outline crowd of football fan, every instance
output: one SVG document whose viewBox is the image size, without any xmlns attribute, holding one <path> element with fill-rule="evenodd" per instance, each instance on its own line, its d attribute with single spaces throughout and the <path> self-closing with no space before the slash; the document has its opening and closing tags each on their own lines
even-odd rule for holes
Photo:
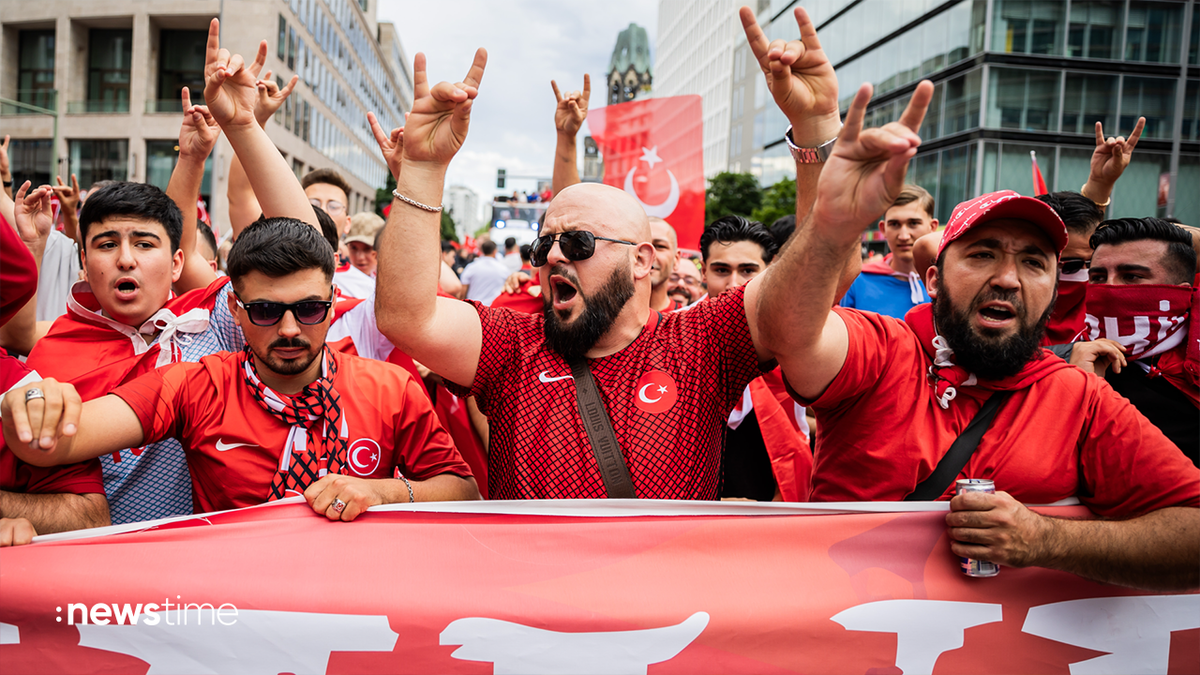
<svg viewBox="0 0 1200 675">
<path fill-rule="evenodd" d="M 0 355 L 4 447 L 0 447 L 0 545 L 27 544 L 38 534 L 238 508 L 301 495 L 320 516 L 350 522 L 374 505 L 438 500 L 570 498 L 818 501 L 903 500 L 925 490 L 950 501 L 946 522 L 954 554 L 1016 566 L 1047 566 L 1109 583 L 1168 590 L 1200 587 L 1200 301 L 1196 292 L 1198 230 L 1155 217 L 1104 219 L 1115 186 L 1135 150 L 1144 120 L 1126 137 L 1105 137 L 1098 122 L 1089 178 L 1080 191 L 1024 196 L 1005 189 L 956 205 L 948 223 L 937 222 L 933 196 L 904 178 L 934 86 L 918 83 L 898 121 L 863 129 L 871 87 L 860 87 L 843 119 L 834 71 L 803 8 L 795 10 L 801 40 L 770 42 L 744 7 L 745 34 L 776 103 L 792 124 L 787 137 L 796 159 L 796 214 L 767 225 L 733 215 L 707 225 L 695 252 L 681 250 L 675 229 L 621 189 L 579 181 L 574 150 L 591 89 L 556 95 L 557 154 L 548 208 L 532 245 L 482 240 L 470 250 L 439 238 L 446 169 L 465 140 L 488 58 L 481 48 L 460 83 L 429 83 L 422 53 L 415 58 L 415 99 L 405 127 L 387 131 L 367 117 L 397 187 L 386 217 L 348 213 L 348 184 L 331 168 L 297 179 L 263 129 L 297 82 L 281 87 L 262 71 L 267 45 L 249 61 L 220 48 L 218 21 L 210 23 L 203 107 L 184 90 L 178 161 L 166 192 L 138 183 L 14 185 L 1 145 L 0 345 L 26 359 Z M 232 245 L 220 245 L 196 208 L 206 159 L 221 133 L 234 149 L 228 193 Z M 1075 497 L 1096 515 L 1084 520 L 1053 518 L 1026 507 Z M 891 252 L 883 259 L 862 257 L 862 232 L 878 226 Z M 955 495 L 954 478 L 993 479 L 998 492 Z M 983 433 L 950 465 L 948 449 L 982 424 Z M 596 393 L 608 431 L 582 420 Z"/>
</svg>

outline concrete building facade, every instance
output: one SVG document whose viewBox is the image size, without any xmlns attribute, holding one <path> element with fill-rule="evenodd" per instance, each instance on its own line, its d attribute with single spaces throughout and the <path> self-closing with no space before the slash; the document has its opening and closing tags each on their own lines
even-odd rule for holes
<svg viewBox="0 0 1200 675">
<path fill-rule="evenodd" d="M 465 237 L 474 233 L 482 224 L 479 199 L 478 195 L 468 187 L 460 185 L 451 185 L 446 191 L 444 202 L 445 208 L 454 220 L 456 232 L 460 241 L 465 241 Z"/>
<path fill-rule="evenodd" d="M 702 98 L 704 166 L 705 176 L 711 176 L 726 169 L 729 163 L 731 84 L 733 50 L 744 38 L 737 12 L 739 4 L 729 0 L 660 0 L 654 70 L 654 94 L 657 98 L 698 93 Z"/>
<path fill-rule="evenodd" d="M 1189 224 L 1200 224 L 1200 69 L 1200 19 L 1196 2 L 1161 0 L 771 0 L 760 5 L 758 17 L 771 40 L 799 37 L 792 9 L 801 3 L 816 23 L 823 47 L 837 71 L 843 114 L 860 82 L 872 82 L 876 90 L 867 114 L 867 126 L 880 126 L 898 118 L 919 80 L 931 79 L 936 91 L 920 133 L 924 143 L 909 167 L 909 178 L 935 195 L 938 217 L 944 222 L 957 202 L 1005 187 L 1032 195 L 1030 151 L 1035 151 L 1049 190 L 1079 190 L 1087 178 L 1096 122 L 1101 120 L 1106 136 L 1129 136 L 1139 116 L 1147 117 L 1146 126 L 1132 161 L 1115 190 L 1107 217 L 1174 216 Z M 748 103 L 731 121 L 731 138 L 741 138 L 730 153 L 731 169 L 753 172 L 764 186 L 795 173 L 783 136 L 788 123 L 774 104 L 745 44 L 738 44 L 733 60 L 733 108 L 737 112 L 739 96 Z"/>
<path fill-rule="evenodd" d="M 202 102 L 204 57 L 208 24 L 214 16 L 222 19 L 222 47 L 252 60 L 261 39 L 269 44 L 266 66 L 278 82 L 286 83 L 294 73 L 301 77 L 295 91 L 267 125 L 268 134 L 298 175 L 323 166 L 337 169 L 351 185 L 350 213 L 373 209 L 376 188 L 385 185 L 387 169 L 365 119 L 372 110 L 387 129 L 401 125 L 412 100 L 412 86 L 402 46 L 393 26 L 375 21 L 375 0 L 0 0 L 0 99 L 24 104 L 0 103 L 0 133 L 13 136 L 10 152 L 15 180 L 53 181 L 53 175 L 77 174 L 83 188 L 100 179 L 145 181 L 164 188 L 177 159 L 177 141 L 181 120 L 180 89 L 189 86 L 193 102 Z M 223 136 L 210 156 L 202 192 L 218 230 L 227 229 L 226 189 L 232 150 Z"/>
</svg>

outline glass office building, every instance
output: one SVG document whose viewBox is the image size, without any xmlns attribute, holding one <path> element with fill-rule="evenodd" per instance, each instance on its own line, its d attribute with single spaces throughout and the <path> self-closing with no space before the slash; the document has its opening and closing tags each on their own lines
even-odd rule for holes
<svg viewBox="0 0 1200 675">
<path fill-rule="evenodd" d="M 1049 189 L 1078 191 L 1087 179 L 1096 121 L 1103 122 L 1105 135 L 1129 135 L 1139 116 L 1146 117 L 1145 130 L 1130 165 L 1115 190 L 1108 217 L 1170 215 L 1190 224 L 1200 224 L 1200 71 L 1197 61 L 1200 34 L 1196 3 L 1157 0 L 773 0 L 760 4 L 759 19 L 772 39 L 795 39 L 799 36 L 791 10 L 801 3 L 816 23 L 823 47 L 837 71 L 843 114 L 860 83 L 871 82 L 875 89 L 866 124 L 878 127 L 898 118 L 918 80 L 934 81 L 935 96 L 920 132 L 924 143 L 910 167 L 909 178 L 935 195 L 938 216 L 944 223 L 957 203 L 982 193 L 1007 188 L 1032 195 L 1030 150 L 1035 151 Z M 771 99 L 758 68 L 735 68 L 733 93 L 752 91 L 754 104 L 733 126 L 753 124 L 753 137 L 730 162 L 756 174 L 765 186 L 795 170 L 782 136 L 788 123 Z"/>
</svg>

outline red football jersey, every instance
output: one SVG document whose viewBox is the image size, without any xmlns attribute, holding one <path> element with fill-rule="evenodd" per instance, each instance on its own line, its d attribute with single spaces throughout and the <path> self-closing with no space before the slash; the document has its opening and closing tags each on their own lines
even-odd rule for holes
<svg viewBox="0 0 1200 675">
<path fill-rule="evenodd" d="M 131 406 L 141 422 L 147 444 L 169 436 L 178 437 L 187 453 L 197 513 L 250 506 L 267 501 L 273 476 L 277 472 L 290 427 L 266 411 L 245 383 L 240 353 L 221 353 L 202 358 L 200 362 L 169 365 L 120 387 L 113 392 Z M 468 478 L 472 474 L 437 419 L 427 395 L 421 391 L 419 383 L 401 367 L 334 352 L 338 367 L 332 386 L 338 391 L 348 431 L 350 475 L 368 478 L 392 478 L 396 466 L 405 477 L 423 480 L 445 472 Z"/>
<path fill-rule="evenodd" d="M 717 498 L 725 421 L 748 383 L 761 373 L 745 315 L 742 289 L 736 289 L 684 312 L 654 313 L 639 337 L 618 353 L 589 362 L 625 457 L 638 498 L 685 499 L 713 499 Z M 492 308 L 474 302 L 482 323 L 483 341 L 476 377 L 471 388 L 447 384 L 457 396 L 475 396 L 489 420 L 489 496 L 493 499 L 553 498 L 601 498 L 607 495 L 578 409 L 571 370 L 565 360 L 544 343 L 543 316 Z"/>
</svg>

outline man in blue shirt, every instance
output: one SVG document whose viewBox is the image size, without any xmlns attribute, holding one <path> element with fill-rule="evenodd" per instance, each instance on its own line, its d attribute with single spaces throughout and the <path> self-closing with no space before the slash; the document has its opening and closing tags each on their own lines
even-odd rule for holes
<svg viewBox="0 0 1200 675">
<path fill-rule="evenodd" d="M 913 246 L 918 238 L 935 230 L 939 223 L 933 216 L 934 198 L 920 186 L 910 184 L 905 186 L 894 203 L 886 212 L 878 226 L 886 239 L 890 252 L 883 261 L 864 264 L 861 272 L 840 302 L 841 306 L 860 309 L 902 319 L 913 306 L 930 301 L 919 274 L 914 269 Z"/>
</svg>

